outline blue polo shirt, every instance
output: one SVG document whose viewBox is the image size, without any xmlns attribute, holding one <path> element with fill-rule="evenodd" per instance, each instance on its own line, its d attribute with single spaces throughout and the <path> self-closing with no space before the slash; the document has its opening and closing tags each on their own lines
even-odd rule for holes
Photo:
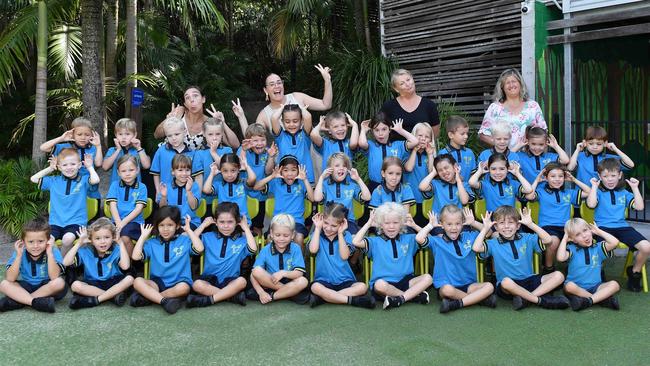
<svg viewBox="0 0 650 366">
<path fill-rule="evenodd" d="M 182 223 L 186 215 L 190 216 L 192 224 L 198 227 L 201 223 L 201 220 L 190 206 L 187 200 L 187 193 L 184 186 L 177 186 L 174 181 L 167 189 L 167 204 L 170 206 L 174 206 L 180 209 Z M 194 197 L 200 202 L 200 189 L 197 182 L 193 182 L 191 191 Z M 158 202 L 160 202 L 160 197 L 158 197 Z"/>
<path fill-rule="evenodd" d="M 595 155 L 591 154 L 586 149 L 578 154 L 575 178 L 590 186 L 590 179 L 593 178 L 599 179 L 597 167 L 602 160 L 606 158 L 613 158 L 621 161 L 621 166 L 623 171 L 631 169 L 631 168 L 622 163 L 620 156 L 613 154 L 606 153 L 605 149 L 602 153 Z"/>
<path fill-rule="evenodd" d="M 516 200 L 522 196 L 521 187 L 519 181 L 509 176 L 502 181 L 498 182 L 492 179 L 489 174 L 486 174 L 480 182 L 479 180 L 480 187 L 476 190 L 480 196 L 484 198 L 486 202 L 486 207 L 487 211 L 493 212 L 502 205 L 515 206 Z"/>
<path fill-rule="evenodd" d="M 425 151 L 421 153 L 417 152 L 416 159 L 413 171 L 409 172 L 405 172 L 404 177 L 404 181 L 412 187 L 412 191 L 416 202 L 421 204 L 423 200 L 427 198 L 418 188 L 419 184 L 429 173 L 427 165 L 428 165 L 428 156 Z"/>
<path fill-rule="evenodd" d="M 120 258 L 120 247 L 114 242 L 110 249 L 105 253 L 104 257 L 100 257 L 96 250 L 92 245 L 83 247 L 79 249 L 75 257 L 74 266 L 77 267 L 84 266 L 84 279 L 94 281 L 104 281 L 119 276 L 123 276 L 123 272 L 119 266 Z"/>
<path fill-rule="evenodd" d="M 193 164 L 193 177 L 203 173 L 203 182 L 206 178 L 210 173 L 211 169 L 210 166 L 214 161 L 210 152 L 209 146 L 207 146 L 204 144 L 202 149 L 194 151 L 194 160 L 196 164 Z M 223 156 L 225 154 L 234 152 L 230 146 L 219 145 L 216 150 L 216 152 L 219 156 Z M 211 205 L 216 196 L 210 195 L 202 194 L 202 198 L 206 199 L 206 203 Z"/>
<path fill-rule="evenodd" d="M 563 227 L 570 218 L 572 210 L 572 206 L 579 207 L 581 200 L 582 190 L 577 186 L 572 188 L 567 183 L 559 189 L 555 189 L 550 187 L 547 182 L 542 182 L 537 187 L 534 201 L 538 201 L 540 209 L 538 219 L 538 225 L 543 226 L 559 226 Z"/>
<path fill-rule="evenodd" d="M 74 178 L 70 179 L 62 175 L 48 176 L 43 177 L 38 184 L 41 190 L 50 192 L 50 205 L 49 224 L 63 227 L 74 224 L 82 226 L 86 225 L 88 220 L 86 198 L 90 189 L 89 176 L 83 176 L 79 174 Z"/>
<path fill-rule="evenodd" d="M 235 278 L 240 276 L 240 268 L 243 260 L 255 252 L 251 252 L 247 244 L 246 236 L 239 233 L 235 233 L 230 236 L 225 236 L 217 232 L 208 232 L 201 235 L 201 239 L 204 245 L 204 267 L 202 275 L 208 275 L 217 276 L 218 280 L 222 281 L 228 278 Z"/>
<path fill-rule="evenodd" d="M 472 150 L 466 147 L 462 147 L 458 150 L 450 145 L 448 145 L 439 151 L 438 155 L 446 154 L 450 154 L 455 158 L 461 169 L 460 174 L 464 182 L 468 181 L 470 177 L 472 172 L 477 168 L 477 164 L 475 155 Z"/>
<path fill-rule="evenodd" d="M 624 188 L 620 188 L 611 190 L 604 188 L 601 183 L 597 190 L 597 198 L 598 202 L 594 211 L 594 219 L 597 225 L 601 227 L 612 228 L 627 227 L 630 225 L 626 220 L 626 210 L 633 209 L 634 199 L 634 194 Z"/>
<path fill-rule="evenodd" d="M 94 160 L 97 150 L 95 146 L 91 144 L 84 146 L 80 146 L 73 142 L 66 142 L 55 145 L 55 146 L 52 152 L 52 156 L 58 156 L 61 151 L 66 148 L 73 148 L 77 150 L 79 154 L 82 165 L 78 173 L 82 176 L 89 176 L 89 172 L 85 166 L 83 165 L 84 157 L 87 154 L 91 155 L 93 159 L 93 166 L 94 164 Z M 98 185 L 93 185 L 89 190 L 87 194 L 88 197 L 96 199 L 100 199 L 101 195 L 98 189 Z"/>
<path fill-rule="evenodd" d="M 250 188 L 246 182 L 248 174 L 244 171 L 241 171 L 234 182 L 227 182 L 223 180 L 222 174 L 219 174 L 213 179 L 212 192 L 209 196 L 213 198 L 217 198 L 219 202 L 232 202 L 237 204 L 239 208 L 240 214 L 246 216 L 250 224 L 251 220 L 248 214 L 247 202 L 247 198 Z"/>
<path fill-rule="evenodd" d="M 432 205 L 432 211 L 438 216 L 445 205 L 452 204 L 460 208 L 463 207 L 458 194 L 458 188 L 456 183 L 451 184 L 437 177 L 431 180 L 431 191 L 423 192 L 424 197 L 427 198 L 434 197 Z M 469 196 L 469 203 L 475 200 L 474 192 L 466 181 L 462 183 Z"/>
<path fill-rule="evenodd" d="M 396 189 L 392 191 L 386 187 L 384 183 L 380 184 L 373 192 L 369 203 L 369 207 L 374 209 L 387 202 L 394 202 L 402 204 L 415 204 L 413 192 L 409 184 L 405 183 L 400 183 Z"/>
<path fill-rule="evenodd" d="M 536 179 L 539 174 L 545 167 L 548 163 L 560 161 L 557 153 L 547 151 L 539 155 L 535 155 L 527 151 L 519 151 L 516 155 L 521 168 L 522 175 L 531 183 Z"/>
<path fill-rule="evenodd" d="M 479 162 L 487 162 L 492 155 L 498 152 L 493 148 L 489 148 L 491 149 L 486 149 L 482 151 L 479 155 L 477 159 L 477 168 Z M 507 148 L 504 153 L 503 153 L 510 162 L 519 160 L 517 158 L 518 156 L 516 152 L 511 152 L 509 148 Z"/>
<path fill-rule="evenodd" d="M 156 236 L 149 239 L 144 243 L 143 252 L 144 260 L 150 260 L 150 278 L 160 278 L 166 287 L 171 287 L 180 282 L 185 282 L 192 285 L 192 278 L 190 264 L 190 255 L 196 255 L 200 254 L 192 245 L 191 239 L 186 235 L 177 235 L 169 241 L 162 241 L 160 237 Z"/>
<path fill-rule="evenodd" d="M 276 161 L 279 162 L 285 155 L 293 155 L 298 159 L 301 165 L 305 165 L 309 182 L 314 183 L 314 171 L 310 153 L 311 145 L 312 143 L 310 138 L 303 128 L 302 128 L 294 134 L 289 133 L 283 127 L 279 134 L 275 136 L 275 141 L 279 149 L 279 153 Z"/>
<path fill-rule="evenodd" d="M 473 243 L 479 233 L 471 230 L 469 227 L 464 227 L 457 240 L 451 240 L 445 233 L 441 236 L 428 236 L 428 244 L 432 251 L 435 263 L 433 274 L 433 281 L 434 287 L 438 289 L 445 285 L 450 285 L 454 287 L 458 287 L 463 286 L 477 282 L 476 255 L 472 250 Z"/>
<path fill-rule="evenodd" d="M 172 183 L 173 179 L 172 172 L 172 159 L 178 154 L 184 154 L 192 159 L 192 176 L 196 175 L 198 172 L 197 163 L 194 158 L 194 152 L 192 151 L 185 145 L 183 151 L 179 152 L 172 148 L 170 144 L 165 143 L 160 145 L 153 158 L 150 169 L 150 173 L 155 176 L 156 175 L 160 176 L 160 182 L 165 184 L 169 187 Z"/>
<path fill-rule="evenodd" d="M 290 271 L 297 270 L 301 272 L 305 272 L 305 265 L 302 252 L 300 246 L 294 242 L 292 242 L 285 248 L 284 252 L 279 252 L 274 243 L 273 242 L 261 249 L 254 263 L 254 267 L 260 267 L 266 270 L 269 274 L 273 274 L 281 270 Z"/>
<path fill-rule="evenodd" d="M 533 234 L 518 232 L 512 240 L 507 240 L 499 236 L 496 238 L 486 240 L 485 245 L 485 252 L 478 254 L 481 258 L 485 259 L 489 257 L 493 257 L 495 270 L 498 284 L 506 277 L 516 280 L 522 280 L 533 275 L 533 262 L 534 252 L 541 253 L 545 249 L 537 234 Z"/>
<path fill-rule="evenodd" d="M 27 282 L 32 285 L 38 285 L 46 281 L 51 281 L 48 272 L 48 268 L 47 255 L 45 251 L 36 259 L 33 259 L 24 248 L 19 270 L 20 279 Z M 53 256 L 62 273 L 63 273 L 65 269 L 62 256 L 58 248 L 53 248 Z M 6 267 L 7 270 L 15 261 L 16 257 L 16 252 L 14 251 L 8 261 Z"/>
<path fill-rule="evenodd" d="M 256 175 L 256 180 L 260 180 L 266 177 L 267 175 L 265 172 L 265 167 L 269 157 L 267 151 L 261 154 L 257 154 L 250 149 L 246 151 L 246 157 L 248 166 L 251 168 Z M 250 190 L 249 195 L 251 197 L 257 199 L 260 201 L 264 201 L 268 198 L 266 195 L 259 191 Z M 241 151 L 241 146 L 237 151 L 238 157 Z"/>
<path fill-rule="evenodd" d="M 112 166 L 112 171 L 110 181 L 111 185 L 114 181 L 115 182 L 120 180 L 117 170 L 117 162 L 121 157 L 126 155 L 130 155 L 134 156 L 137 162 L 137 167 L 141 169 L 141 161 L 137 149 L 131 146 L 132 147 L 125 148 L 123 147 L 118 150 L 116 147 L 110 147 L 105 154 L 104 158 L 108 158 L 117 153 L 117 157 Z M 137 176 L 137 180 L 141 182 L 141 176 L 140 171 Z"/>
<path fill-rule="evenodd" d="M 370 287 L 372 288 L 377 280 L 381 279 L 390 282 L 397 282 L 401 280 L 405 277 L 414 273 L 414 268 L 413 259 L 419 249 L 427 246 L 427 244 L 418 245 L 415 239 L 415 234 L 400 234 L 392 239 L 382 234 L 378 236 L 372 236 L 364 238 L 364 245 L 367 252 L 367 256 L 372 260 L 372 276 L 370 280 Z"/>
<path fill-rule="evenodd" d="M 147 190 L 146 185 L 136 180 L 132 185 L 128 185 L 120 179 L 116 181 L 112 182 L 108 191 L 106 198 L 106 202 L 116 202 L 119 215 L 121 219 L 125 218 L 127 216 L 135 209 L 137 204 L 143 204 L 146 208 L 147 202 Z M 131 221 L 140 224 L 144 223 L 143 211 Z"/>
<path fill-rule="evenodd" d="M 361 197 L 361 190 L 358 184 L 348 177 L 347 175 L 344 180 L 340 182 L 337 182 L 330 177 L 323 181 L 322 189 L 324 198 L 323 201 L 328 202 L 330 201 L 344 205 L 348 210 L 347 220 L 355 220 L 353 209 L 353 200 L 356 200 L 361 203 L 365 202 Z"/>
<path fill-rule="evenodd" d="M 275 202 L 273 216 L 283 213 L 293 216 L 296 222 L 304 225 L 304 217 L 303 217 L 305 210 L 306 188 L 303 181 L 296 179 L 290 186 L 281 178 L 277 178 L 270 181 L 263 190 L 264 193 L 269 193 L 273 195 L 275 199 Z"/>
<path fill-rule="evenodd" d="M 316 281 L 321 281 L 336 285 L 346 282 L 352 281 L 356 281 L 354 274 L 347 260 L 343 260 L 340 255 L 338 233 L 333 240 L 328 239 L 326 235 L 321 230 L 320 237 L 319 249 L 316 255 L 315 261 L 316 265 L 314 279 Z M 356 250 L 352 244 L 352 237 L 347 230 L 344 234 L 345 244 L 349 247 L 351 255 Z"/>
<path fill-rule="evenodd" d="M 580 287 L 584 289 L 589 289 L 602 284 L 601 270 L 603 261 L 612 256 L 612 251 L 607 251 L 605 242 L 594 243 L 589 247 L 583 247 L 573 243 L 567 244 L 567 250 L 569 254 L 567 277 L 565 283 L 569 282 L 573 282 Z"/>
<path fill-rule="evenodd" d="M 368 173 L 369 179 L 373 182 L 379 183 L 382 182 L 381 169 L 383 161 L 386 157 L 396 157 L 403 161 L 408 159 L 409 150 L 407 148 L 407 141 L 397 141 L 389 142 L 386 144 L 381 144 L 373 140 L 368 140 L 368 150 L 363 153 L 368 156 Z"/>
<path fill-rule="evenodd" d="M 322 136 L 322 146 L 316 149 L 322 156 L 322 166 L 321 171 L 324 171 L 327 167 L 327 161 L 332 154 L 340 152 L 346 154 L 352 161 L 353 157 L 352 152 L 350 148 L 350 139 L 346 138 L 342 140 L 337 140 L 332 138 L 328 136 Z"/>
</svg>

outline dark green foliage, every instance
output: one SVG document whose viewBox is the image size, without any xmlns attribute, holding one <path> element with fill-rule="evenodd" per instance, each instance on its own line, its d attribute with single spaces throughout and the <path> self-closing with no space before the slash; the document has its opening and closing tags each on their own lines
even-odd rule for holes
<svg viewBox="0 0 650 366">
<path fill-rule="evenodd" d="M 44 194 L 38 189 L 37 185 L 30 182 L 29 178 L 36 169 L 31 160 L 22 156 L 17 160 L 8 160 L 0 163 L 0 226 L 8 233 L 16 237 L 20 235 L 23 224 L 28 221 L 46 212 L 47 208 L 47 201 Z"/>
</svg>

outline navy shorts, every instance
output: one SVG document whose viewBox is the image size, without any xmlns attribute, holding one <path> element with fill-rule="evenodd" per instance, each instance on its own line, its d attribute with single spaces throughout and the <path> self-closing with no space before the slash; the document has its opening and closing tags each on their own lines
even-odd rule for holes
<svg viewBox="0 0 650 366">
<path fill-rule="evenodd" d="M 630 248 L 630 250 L 636 250 L 635 245 L 644 240 L 648 240 L 646 238 L 632 227 L 623 227 L 615 228 L 599 227 L 604 231 L 614 236 L 621 242 Z"/>
<path fill-rule="evenodd" d="M 401 291 L 406 291 L 410 288 L 409 284 L 410 280 L 414 279 L 416 275 L 412 274 L 409 274 L 401 279 L 400 281 L 394 282 L 387 281 L 390 285 L 396 288 Z M 384 295 L 378 294 L 375 290 L 373 285 L 371 292 L 374 298 L 379 301 L 383 301 L 385 297 Z"/>
<path fill-rule="evenodd" d="M 312 286 L 317 283 L 329 289 L 337 292 L 345 289 L 350 287 L 356 283 L 356 281 L 346 281 L 339 284 L 334 284 L 324 281 L 313 281 Z"/>
<path fill-rule="evenodd" d="M 120 236 L 126 236 L 133 240 L 138 240 L 140 236 L 141 232 L 140 224 L 134 222 L 130 222 L 125 226 L 123 227 L 120 233 Z"/>
<path fill-rule="evenodd" d="M 296 223 L 295 226 L 295 231 L 298 233 L 303 235 L 303 237 L 307 237 L 309 234 L 309 233 L 304 224 L 298 223 Z"/>
<path fill-rule="evenodd" d="M 441 300 L 442 298 L 441 294 L 440 296 L 440 288 L 441 288 L 444 286 L 448 285 L 454 287 L 454 288 L 463 292 L 467 293 L 469 288 L 472 284 L 472 283 L 468 284 L 467 284 L 459 286 L 455 286 L 450 284 L 446 284 L 442 286 L 439 288 L 436 288 L 437 294 L 438 299 Z"/>
<path fill-rule="evenodd" d="M 257 215 L 253 218 L 252 219 L 252 227 L 262 229 L 264 226 L 265 213 L 266 201 L 259 201 L 259 211 Z"/>
<path fill-rule="evenodd" d="M 359 231 L 359 227 L 356 221 L 354 220 L 348 220 L 348 227 L 347 231 L 351 234 L 353 235 L 357 233 Z"/>
<path fill-rule="evenodd" d="M 106 291 L 117 284 L 125 278 L 125 275 L 119 275 L 113 277 L 106 280 L 88 280 L 80 281 L 92 286 L 102 289 L 102 290 Z"/>
<path fill-rule="evenodd" d="M 180 283 L 186 283 L 191 289 L 191 284 L 185 281 L 179 281 L 170 285 L 171 286 L 166 286 L 162 279 L 157 277 L 151 277 L 150 280 L 154 282 L 158 286 L 159 292 L 162 292 L 166 290 L 175 286 Z"/>
<path fill-rule="evenodd" d="M 564 234 L 564 227 L 560 226 L 555 226 L 549 225 L 547 226 L 543 226 L 542 229 L 552 236 L 555 236 L 561 239 L 563 238 Z"/>
<path fill-rule="evenodd" d="M 36 285 L 30 283 L 26 281 L 20 280 L 16 282 L 24 289 L 31 294 L 32 293 L 36 291 L 41 287 L 45 285 L 51 281 L 48 280 L 44 281 Z M 66 285 L 63 290 L 62 290 L 58 293 L 54 295 L 53 294 L 54 299 L 58 301 L 59 300 L 63 298 L 67 294 L 67 290 L 68 288 Z"/>
<path fill-rule="evenodd" d="M 82 226 L 75 224 L 71 224 L 73 225 L 68 225 L 64 227 L 62 227 L 54 225 L 50 225 L 51 230 L 51 234 L 55 239 L 56 240 L 60 240 L 65 234 L 70 233 L 74 234 L 76 238 L 76 233 L 80 228 Z"/>
<path fill-rule="evenodd" d="M 516 284 L 530 292 L 532 292 L 540 286 L 542 282 L 542 275 L 537 274 L 520 280 L 513 280 Z M 502 298 L 510 301 L 513 297 L 511 294 L 502 289 L 500 282 L 496 290 L 497 295 Z"/>
<path fill-rule="evenodd" d="M 240 277 L 230 277 L 226 278 L 221 281 L 219 281 L 218 277 L 215 275 L 209 275 L 205 274 L 207 275 L 202 275 L 197 279 L 199 280 L 203 280 L 220 289 L 222 289 L 228 285 L 230 283 Z"/>
</svg>

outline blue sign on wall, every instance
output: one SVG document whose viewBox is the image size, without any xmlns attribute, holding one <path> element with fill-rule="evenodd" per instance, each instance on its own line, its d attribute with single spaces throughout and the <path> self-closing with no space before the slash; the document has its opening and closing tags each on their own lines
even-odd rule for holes
<svg viewBox="0 0 650 366">
<path fill-rule="evenodd" d="M 138 88 L 133 88 L 131 93 L 131 97 L 132 107 L 138 107 L 142 105 L 144 101 L 144 92 L 142 89 Z"/>
</svg>

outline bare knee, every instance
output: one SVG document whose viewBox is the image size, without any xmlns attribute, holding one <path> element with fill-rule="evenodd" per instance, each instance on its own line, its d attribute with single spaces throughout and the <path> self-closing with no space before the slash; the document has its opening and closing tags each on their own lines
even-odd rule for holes
<svg viewBox="0 0 650 366">
<path fill-rule="evenodd" d="M 295 282 L 297 286 L 303 289 L 307 287 L 308 285 L 308 281 L 306 277 L 302 276 L 294 280 L 294 284 Z"/>
<path fill-rule="evenodd" d="M 516 286 L 517 286 L 516 284 L 511 278 L 507 277 L 503 279 L 500 284 L 502 288 L 503 288 L 510 291 L 511 290 Z"/>
<path fill-rule="evenodd" d="M 387 293 L 389 284 L 385 281 L 380 279 L 375 282 L 373 287 L 375 291 L 379 292 L 380 293 Z"/>
<path fill-rule="evenodd" d="M 81 281 L 74 281 L 70 287 L 73 292 L 79 292 L 83 284 Z"/>
<path fill-rule="evenodd" d="M 55 279 L 50 281 L 49 283 L 52 289 L 56 291 L 60 291 L 64 289 L 65 287 L 65 282 L 63 278 L 61 277 L 59 277 Z"/>
<path fill-rule="evenodd" d="M 646 240 L 639 242 L 635 247 L 639 253 L 640 253 L 645 256 L 649 256 L 650 254 L 650 242 L 649 242 Z"/>
<path fill-rule="evenodd" d="M 450 285 L 444 285 L 440 288 L 439 292 L 441 296 L 447 298 L 452 297 L 456 290 L 457 289 Z"/>
<path fill-rule="evenodd" d="M 564 280 L 565 278 L 562 272 L 558 271 L 556 271 L 550 274 L 552 280 L 559 282 L 565 281 Z"/>
<path fill-rule="evenodd" d="M 612 289 L 613 290 L 617 292 L 620 291 L 620 286 L 618 282 L 613 280 L 607 282 L 607 285 L 611 287 Z"/>
<path fill-rule="evenodd" d="M 570 293 L 574 293 L 578 291 L 580 289 L 574 282 L 570 281 L 566 283 L 564 287 L 565 287 L 565 291 L 569 292 Z"/>
<path fill-rule="evenodd" d="M 134 277 L 130 275 L 126 275 L 122 281 L 122 282 L 130 286 L 132 285 L 134 281 Z"/>
<path fill-rule="evenodd" d="M 251 272 L 251 276 L 255 277 L 257 279 L 261 278 L 264 274 L 267 274 L 266 270 L 260 267 L 254 267 L 252 271 Z"/>
</svg>

